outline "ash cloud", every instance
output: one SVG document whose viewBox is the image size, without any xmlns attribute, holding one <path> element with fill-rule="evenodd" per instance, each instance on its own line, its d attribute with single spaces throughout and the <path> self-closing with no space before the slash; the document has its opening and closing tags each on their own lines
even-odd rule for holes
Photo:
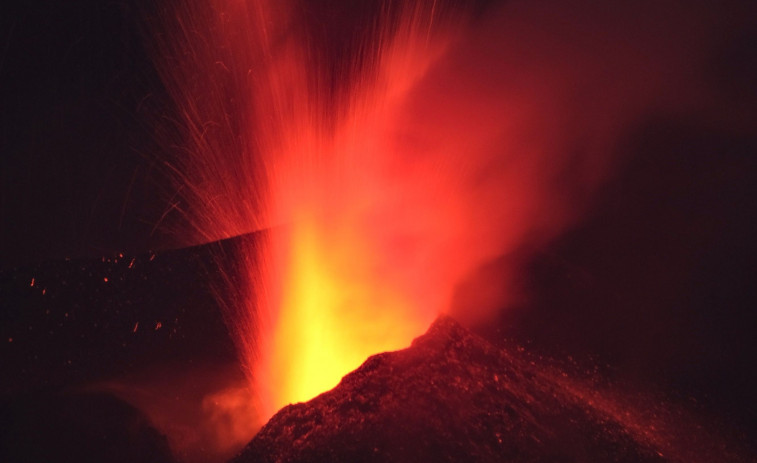
<svg viewBox="0 0 757 463">
<path fill-rule="evenodd" d="M 644 2 L 625 7 L 591 2 L 539 3 L 512 2 L 492 14 L 442 67 L 457 69 L 457 79 L 436 77 L 438 107 L 415 119 L 438 125 L 437 114 L 463 115 L 460 132 L 480 130 L 485 121 L 519 120 L 518 130 L 513 130 L 519 151 L 505 138 L 472 162 L 487 175 L 469 177 L 466 202 L 473 205 L 470 224 L 486 224 L 470 248 L 481 254 L 457 288 L 451 312 L 497 343 L 507 336 L 556 357 L 574 356 L 613 366 L 605 375 L 662 391 L 674 401 L 686 397 L 723 429 L 740 428 L 754 442 L 757 406 L 751 392 L 757 380 L 751 366 L 757 357 L 753 336 L 757 324 L 752 307 L 757 296 L 749 280 L 757 251 L 754 244 L 757 165 L 757 101 L 752 84 L 755 73 L 755 7 L 747 2 L 706 3 Z M 521 164 L 533 167 L 514 174 L 524 187 L 507 191 L 507 163 L 489 163 L 521 156 Z M 505 214 L 508 198 L 532 194 L 532 216 Z M 484 76 L 487 86 L 466 89 L 466 75 Z M 452 153 L 465 151 L 451 136 L 438 142 Z M 458 134 L 453 115 L 441 134 Z M 492 140 L 501 126 L 491 122 Z M 444 114 L 443 107 L 451 103 L 458 106 Z"/>
<path fill-rule="evenodd" d="M 575 2 L 511 2 L 491 8 L 472 24 L 464 36 L 427 74 L 410 93 L 395 125 L 394 173 L 410 185 L 416 172 L 437 177 L 442 186 L 436 193 L 434 206 L 453 213 L 422 223 L 415 229 L 418 258 L 431 269 L 445 267 L 469 275 L 455 298 L 452 314 L 471 323 L 481 322 L 508 305 L 517 305 L 524 295 L 513 278 L 532 255 L 578 223 L 629 159 L 623 144 L 642 122 L 652 117 L 683 117 L 704 112 L 713 105 L 714 91 L 708 84 L 706 72 L 714 44 L 728 25 L 733 11 L 714 11 L 702 4 L 681 5 L 674 2 L 648 2 L 623 5 L 579 1 Z M 499 271 L 495 288 L 485 280 L 476 284 L 476 267 L 497 258 Z M 450 281 L 463 276 L 447 274 Z M 480 308 L 489 305 L 493 314 Z"/>
</svg>

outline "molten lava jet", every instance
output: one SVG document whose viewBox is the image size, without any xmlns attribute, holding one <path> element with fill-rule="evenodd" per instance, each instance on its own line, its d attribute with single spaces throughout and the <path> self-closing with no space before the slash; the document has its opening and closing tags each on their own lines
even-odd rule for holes
<svg viewBox="0 0 757 463">
<path fill-rule="evenodd" d="M 343 32 L 318 31 L 293 2 L 218 2 L 209 5 L 195 1 L 165 15 L 165 34 L 156 42 L 164 79 L 184 115 L 185 157 L 176 161 L 176 171 L 186 199 L 185 210 L 199 240 L 217 239 L 269 227 L 267 243 L 249 248 L 231 273 L 247 278 L 219 291 L 227 308 L 227 316 L 265 417 L 287 403 L 306 400 L 334 386 L 340 378 L 372 353 L 404 347 L 448 306 L 456 283 L 484 259 L 526 242 L 541 242 L 570 218 L 549 183 L 568 164 L 583 163 L 582 188 L 589 191 L 599 177 L 595 148 L 579 155 L 555 154 L 548 149 L 567 133 L 548 134 L 546 142 L 531 140 L 535 115 L 530 107 L 550 97 L 541 96 L 525 105 L 516 81 L 511 90 L 490 94 L 490 80 L 499 78 L 476 63 L 466 63 L 469 48 L 491 39 L 477 32 L 462 40 L 471 16 L 458 6 L 432 2 L 388 3 L 371 10 Z M 482 73 L 483 90 L 459 80 L 470 72 Z M 485 103 L 493 95 L 497 103 Z"/>
<path fill-rule="evenodd" d="M 247 249 L 234 274 L 243 274 L 248 280 L 219 290 L 227 309 L 227 317 L 265 418 L 287 403 L 307 400 L 330 388 L 372 353 L 404 347 L 441 312 L 457 280 L 470 266 L 477 253 L 454 247 L 466 215 L 465 203 L 449 185 L 449 160 L 439 163 L 440 174 L 429 171 L 437 161 L 426 157 L 425 147 L 415 148 L 400 123 L 408 94 L 460 33 L 463 20 L 451 17 L 452 8 L 430 3 L 384 6 L 370 13 L 377 16 L 344 33 L 350 42 L 340 59 L 328 46 L 340 37 L 318 37 L 293 4 L 260 2 L 193 3 L 168 16 L 167 38 L 156 45 L 162 60 L 172 65 L 163 68 L 164 78 L 186 116 L 187 158 L 178 160 L 177 173 L 187 192 L 188 214 L 201 239 L 218 239 L 268 227 L 266 242 Z M 311 45 L 320 38 L 323 51 Z"/>
<path fill-rule="evenodd" d="M 625 6 L 612 10 L 577 3 L 532 6 L 524 2 L 490 5 L 449 1 L 375 2 L 338 13 L 333 4 L 290 1 L 194 0 L 160 10 L 155 18 L 154 50 L 161 76 L 179 110 L 180 155 L 170 163 L 183 199 L 175 205 L 192 231 L 188 243 L 211 241 L 265 229 L 260 238 L 242 246 L 234 263 L 221 268 L 228 281 L 216 289 L 256 401 L 262 423 L 287 404 L 306 401 L 330 389 L 371 354 L 404 348 L 441 313 L 449 312 L 470 324 L 483 324 L 520 296 L 514 285 L 497 281 L 495 290 L 477 281 L 466 291 L 493 295 L 485 310 L 471 306 L 467 297 L 452 303 L 458 285 L 491 259 L 507 255 L 511 274 L 516 274 L 521 257 L 545 244 L 576 221 L 617 161 L 612 155 L 626 125 L 651 108 L 676 108 L 689 87 L 683 78 L 696 66 L 691 39 L 707 33 L 707 22 L 683 21 L 676 28 L 656 20 L 667 15 L 696 16 L 666 3 L 647 15 Z"/>
</svg>

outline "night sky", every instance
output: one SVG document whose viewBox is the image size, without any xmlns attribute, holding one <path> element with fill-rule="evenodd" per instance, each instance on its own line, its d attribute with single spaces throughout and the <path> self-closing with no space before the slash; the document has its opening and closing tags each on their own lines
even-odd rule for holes
<svg viewBox="0 0 757 463">
<path fill-rule="evenodd" d="M 707 99 L 683 114 L 653 114 L 629 129 L 620 149 L 626 156 L 611 180 L 603 187 L 589 212 L 573 229 L 531 257 L 520 280 L 528 301 L 503 315 L 502 324 L 485 331 L 493 340 L 502 335 L 513 336 L 555 355 L 566 352 L 599 357 L 617 367 L 621 376 L 651 382 L 698 398 L 708 410 L 746 430 L 751 439 L 757 436 L 757 401 L 753 393 L 757 384 L 757 288 L 757 27 L 757 10 L 747 2 L 722 2 L 713 13 L 723 16 L 720 36 L 706 53 Z M 120 253 L 136 254 L 188 244 L 170 232 L 174 188 L 168 182 L 163 164 L 166 147 L 159 144 L 156 129 L 174 110 L 143 47 L 140 18 L 154 6 L 132 0 L 106 2 L 91 0 L 68 2 L 37 0 L 4 2 L 0 12 L 0 270 L 70 257 L 93 258 Z M 485 270 L 497 274 L 497 264 Z"/>
<path fill-rule="evenodd" d="M 0 63 L 2 174 L 2 230 L 0 258 L 4 265 L 67 257 L 92 257 L 127 250 L 142 251 L 164 244 L 160 229 L 154 230 L 167 206 L 171 193 L 158 171 L 153 122 L 170 112 L 159 82 L 146 55 L 139 35 L 136 2 L 98 2 L 94 1 L 60 2 L 34 1 L 4 3 L 2 15 L 2 56 Z"/>
</svg>

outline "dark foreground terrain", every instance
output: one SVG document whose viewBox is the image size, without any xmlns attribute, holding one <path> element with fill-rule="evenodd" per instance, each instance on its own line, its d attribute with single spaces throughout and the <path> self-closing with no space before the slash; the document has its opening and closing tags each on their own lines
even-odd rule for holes
<svg viewBox="0 0 757 463">
<path fill-rule="evenodd" d="M 408 349 L 372 356 L 358 369 L 346 376 L 336 388 L 308 402 L 288 406 L 275 415 L 233 463 L 271 462 L 466 461 L 491 462 L 571 462 L 575 461 L 650 462 L 668 461 L 656 447 L 635 437 L 621 423 L 581 400 L 535 363 L 496 348 L 447 317 L 442 317 Z"/>
</svg>

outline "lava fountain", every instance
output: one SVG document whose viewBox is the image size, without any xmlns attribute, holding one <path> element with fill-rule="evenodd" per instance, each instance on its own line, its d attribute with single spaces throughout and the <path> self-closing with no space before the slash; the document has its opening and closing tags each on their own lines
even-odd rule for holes
<svg viewBox="0 0 757 463">
<path fill-rule="evenodd" d="M 170 166 L 181 188 L 175 205 L 193 231 L 185 241 L 196 244 L 265 229 L 265 233 L 239 253 L 233 268 L 226 267 L 229 284 L 218 290 L 225 315 L 258 402 L 259 420 L 264 421 L 285 404 L 308 400 L 331 387 L 373 353 L 404 348 L 441 312 L 449 311 L 456 285 L 488 259 L 545 242 L 572 223 L 613 164 L 608 156 L 624 125 L 650 104 L 671 100 L 664 90 L 686 66 L 689 44 L 674 40 L 677 31 L 639 16 L 637 23 L 626 22 L 631 10 L 593 11 L 587 22 L 576 5 L 533 7 L 517 1 L 476 18 L 472 2 L 375 2 L 341 10 L 331 2 L 192 0 L 154 14 L 158 33 L 153 39 L 160 74 L 180 113 L 174 138 L 181 154 Z M 646 41 L 617 41 L 624 50 L 612 49 L 594 38 L 638 33 L 638 37 L 674 37 L 650 52 Z M 460 314 L 477 320 L 487 314 Z"/>
<path fill-rule="evenodd" d="M 453 41 L 463 22 L 451 20 L 450 9 L 433 2 L 379 7 L 367 34 L 356 28 L 350 32 L 349 60 L 341 59 L 325 45 L 334 37 L 320 37 L 321 50 L 311 44 L 320 38 L 309 30 L 293 5 L 258 1 L 191 5 L 169 14 L 178 34 L 158 43 L 160 55 L 173 56 L 183 48 L 176 67 L 164 68 L 163 76 L 186 117 L 187 157 L 176 166 L 190 208 L 187 212 L 197 233 L 193 240 L 213 240 L 266 228 L 265 244 L 250 245 L 232 272 L 247 279 L 222 294 L 228 322 L 257 395 L 262 419 L 266 419 L 283 405 L 309 399 L 330 388 L 372 353 L 403 348 L 434 319 L 458 276 L 432 254 L 416 245 L 436 230 L 456 230 L 463 204 L 445 191 L 442 176 L 412 172 L 411 154 L 398 138 L 396 123 L 407 94 Z M 450 236 L 436 237 L 442 247 Z"/>
<path fill-rule="evenodd" d="M 265 289 L 278 288 L 264 300 L 257 296 L 257 338 L 261 357 L 250 364 L 266 417 L 288 403 L 307 400 L 335 386 L 342 376 L 360 365 L 370 354 L 404 347 L 433 320 L 442 306 L 429 287 L 418 278 L 412 282 L 395 269 L 406 269 L 419 276 L 435 271 L 427 257 L 414 254 L 415 227 L 419 219 L 401 216 L 411 211 L 423 215 L 427 225 L 438 226 L 446 219 L 432 202 L 443 199 L 427 193 L 433 177 L 410 189 L 404 182 L 397 182 L 397 168 L 396 147 L 391 145 L 393 125 L 405 95 L 443 51 L 454 32 L 451 23 L 432 27 L 434 20 L 442 20 L 431 3 L 380 12 L 381 18 L 369 36 L 381 38 L 377 44 L 366 43 L 361 47 L 359 65 L 351 60 L 335 72 L 321 67 L 327 57 L 309 56 L 306 61 L 284 71 L 289 77 L 276 76 L 276 82 L 306 78 L 290 85 L 308 91 L 291 97 L 285 126 L 271 156 L 266 158 L 267 186 L 266 210 L 267 224 L 286 224 L 272 232 L 262 261 L 268 262 L 262 279 Z M 449 288 L 449 283 L 430 278 L 432 283 Z M 396 231 L 391 226 L 407 221 Z"/>
</svg>

